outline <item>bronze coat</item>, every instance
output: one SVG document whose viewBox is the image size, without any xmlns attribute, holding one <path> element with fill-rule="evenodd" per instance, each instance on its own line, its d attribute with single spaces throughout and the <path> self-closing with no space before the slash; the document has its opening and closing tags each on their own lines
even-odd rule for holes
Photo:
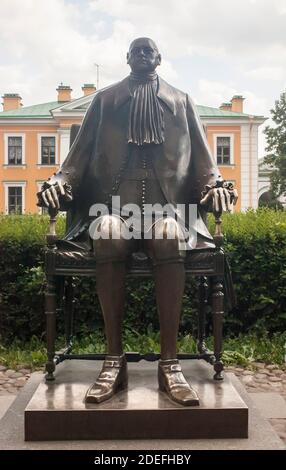
<svg viewBox="0 0 286 470">
<path fill-rule="evenodd" d="M 66 159 L 57 173 L 48 182 L 53 183 L 60 179 L 64 183 L 71 184 L 74 197 L 71 224 L 65 239 L 72 240 L 86 227 L 90 207 L 95 203 L 107 203 L 114 191 L 117 179 L 122 171 L 128 150 L 127 135 L 130 103 L 129 76 L 120 82 L 98 91 L 95 95 L 85 116 L 83 123 Z M 157 95 L 161 102 L 164 110 L 165 132 L 165 143 L 158 145 L 150 145 L 150 150 L 154 155 L 154 168 L 163 192 L 168 202 L 172 204 L 183 204 L 198 203 L 205 185 L 214 183 L 216 179 L 220 177 L 218 169 L 210 152 L 202 125 L 194 106 L 189 96 L 159 78 Z M 211 237 L 199 213 L 196 231 L 208 239 Z"/>
</svg>

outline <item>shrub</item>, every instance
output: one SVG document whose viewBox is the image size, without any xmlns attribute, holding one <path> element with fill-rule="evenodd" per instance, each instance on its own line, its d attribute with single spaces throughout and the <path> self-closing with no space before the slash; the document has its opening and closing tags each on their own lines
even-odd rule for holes
<svg viewBox="0 0 286 470">
<path fill-rule="evenodd" d="M 225 333 L 229 335 L 254 331 L 258 334 L 266 329 L 271 332 L 284 331 L 286 324 L 286 213 L 281 211 L 277 212 L 267 209 L 243 213 L 223 215 L 223 230 L 225 237 L 225 247 L 231 266 L 238 302 L 237 307 L 225 315 Z M 24 216 L 0 216 L 0 335 L 8 340 L 14 337 L 26 340 L 34 335 L 41 337 L 45 329 L 43 299 L 44 286 L 43 257 L 48 221 L 48 216 L 28 215 Z M 133 279 L 128 282 L 125 327 L 131 331 L 144 332 L 151 328 L 157 332 L 159 328 L 155 302 L 153 281 Z M 102 327 L 102 318 L 96 294 L 95 279 L 82 278 L 76 281 L 76 330 L 85 334 L 89 331 L 97 330 Z M 196 312 L 198 304 L 196 282 L 193 278 L 187 281 L 184 299 L 181 332 L 185 334 L 196 329 Z M 64 232 L 65 221 L 64 217 L 59 217 L 57 223 L 57 232 L 61 237 Z M 63 332 L 63 321 L 59 318 L 58 330 Z M 210 229 L 214 229 L 214 221 L 210 216 Z M 208 329 L 211 330 L 211 318 L 208 317 Z"/>
</svg>

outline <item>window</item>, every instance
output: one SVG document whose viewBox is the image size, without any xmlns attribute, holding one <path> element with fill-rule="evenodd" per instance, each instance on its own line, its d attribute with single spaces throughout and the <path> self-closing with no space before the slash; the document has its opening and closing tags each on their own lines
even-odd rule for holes
<svg viewBox="0 0 286 470">
<path fill-rule="evenodd" d="M 55 163 L 55 137 L 42 137 L 41 140 L 41 163 L 44 165 L 54 165 Z"/>
<path fill-rule="evenodd" d="M 22 137 L 20 136 L 9 136 L 8 139 L 8 165 L 21 165 L 22 163 Z"/>
<path fill-rule="evenodd" d="M 218 137 L 217 138 L 217 163 L 223 165 L 228 165 L 231 163 L 230 160 L 231 141 L 230 137 L 222 136 Z"/>
<path fill-rule="evenodd" d="M 25 166 L 25 134 L 14 133 L 16 134 L 8 134 L 4 134 L 5 145 L 4 162 L 5 165 L 12 166 L 18 165 L 19 166 Z"/>
<path fill-rule="evenodd" d="M 22 214 L 23 212 L 23 197 L 22 193 L 23 189 L 22 186 L 10 186 L 12 187 L 8 187 L 8 214 Z"/>
<path fill-rule="evenodd" d="M 6 214 L 25 214 L 25 192 L 26 182 L 4 182 L 5 194 L 5 210 Z"/>
</svg>

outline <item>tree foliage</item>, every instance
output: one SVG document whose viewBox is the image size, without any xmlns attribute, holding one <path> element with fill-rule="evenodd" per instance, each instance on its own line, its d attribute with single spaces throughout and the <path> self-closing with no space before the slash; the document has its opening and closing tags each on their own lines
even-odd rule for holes
<svg viewBox="0 0 286 470">
<path fill-rule="evenodd" d="M 272 193 L 276 197 L 283 195 L 286 195 L 286 92 L 280 94 L 280 99 L 275 102 L 275 106 L 271 111 L 272 119 L 275 125 L 274 127 L 267 126 L 264 132 L 266 133 L 267 144 L 266 151 L 268 152 L 264 162 L 271 167 L 272 171 L 270 176 L 271 188 Z"/>
</svg>

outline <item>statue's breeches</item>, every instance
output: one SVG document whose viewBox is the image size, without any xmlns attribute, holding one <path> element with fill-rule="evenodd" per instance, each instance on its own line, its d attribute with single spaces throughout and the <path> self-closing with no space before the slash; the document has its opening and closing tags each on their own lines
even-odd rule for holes
<svg viewBox="0 0 286 470">
<path fill-rule="evenodd" d="M 141 233 L 141 237 L 126 239 L 126 232 L 128 228 L 124 220 L 116 215 L 105 215 L 97 220 L 97 238 L 93 240 L 93 248 L 94 254 L 98 263 L 113 262 L 124 262 L 133 253 L 137 251 L 142 251 L 152 258 L 154 265 L 169 263 L 179 263 L 184 262 L 185 251 L 183 247 L 184 242 L 182 229 L 176 220 L 170 217 L 163 218 L 156 221 L 150 228 L 151 233 L 147 234 Z"/>
</svg>

